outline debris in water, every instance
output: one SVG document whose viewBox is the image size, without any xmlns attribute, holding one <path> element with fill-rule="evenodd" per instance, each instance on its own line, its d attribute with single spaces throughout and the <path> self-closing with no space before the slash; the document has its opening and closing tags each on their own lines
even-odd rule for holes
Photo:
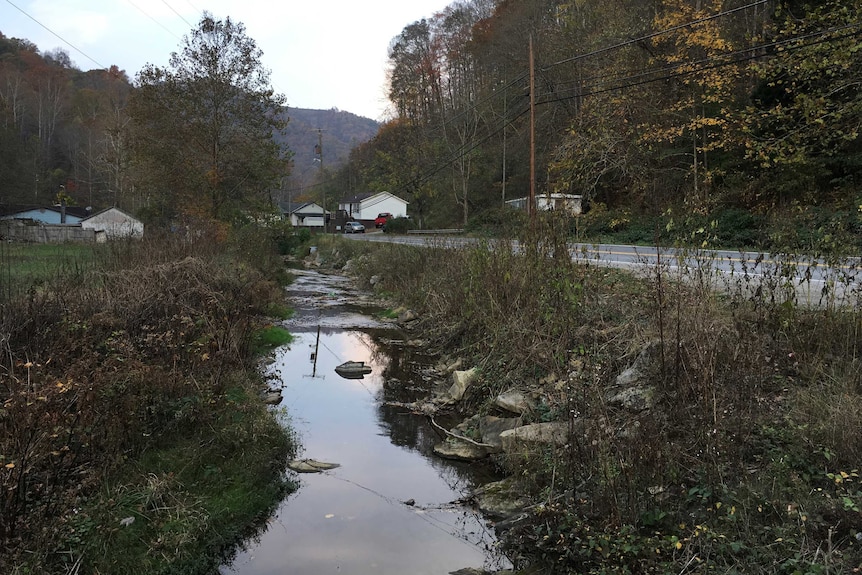
<svg viewBox="0 0 862 575">
<path fill-rule="evenodd" d="M 340 467 L 340 464 L 323 462 L 310 459 L 304 459 L 300 460 L 292 460 L 287 465 L 289 469 L 299 473 L 318 473 Z"/>
<path fill-rule="evenodd" d="M 361 361 L 348 361 L 334 368 L 337 374 L 346 379 L 362 379 L 364 375 L 372 373 L 372 368 Z"/>
</svg>

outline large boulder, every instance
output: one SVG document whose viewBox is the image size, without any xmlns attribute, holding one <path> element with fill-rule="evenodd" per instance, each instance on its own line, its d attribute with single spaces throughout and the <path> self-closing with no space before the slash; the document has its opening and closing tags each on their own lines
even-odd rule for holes
<svg viewBox="0 0 862 575">
<path fill-rule="evenodd" d="M 278 405 L 282 402 L 283 398 L 281 391 L 275 390 L 265 392 L 262 397 L 262 399 L 264 404 L 271 405 Z"/>
<path fill-rule="evenodd" d="M 569 425 L 563 422 L 548 422 L 528 425 L 519 427 L 502 432 L 500 436 L 503 451 L 509 455 L 519 455 L 526 456 L 536 452 L 537 448 L 545 446 L 563 446 L 568 443 Z"/>
<path fill-rule="evenodd" d="M 506 431 L 513 429 L 519 426 L 521 422 L 520 418 L 503 418 L 492 416 L 485 416 L 480 418 L 478 427 L 482 438 L 482 443 L 493 447 L 485 448 L 491 453 L 498 453 L 503 450 L 502 443 L 501 434 Z"/>
<path fill-rule="evenodd" d="M 641 412 L 652 408 L 655 403 L 655 388 L 651 386 L 636 386 L 622 389 L 606 398 L 609 406 L 624 409 L 631 412 Z"/>
<path fill-rule="evenodd" d="M 409 323 L 415 321 L 419 319 L 419 315 L 415 311 L 410 309 L 407 309 L 399 313 L 397 320 L 401 323 Z"/>
<path fill-rule="evenodd" d="M 606 400 L 609 406 L 633 412 L 640 412 L 650 409 L 655 405 L 656 391 L 651 382 L 659 370 L 659 361 L 661 349 L 661 343 L 656 340 L 647 344 L 641 351 L 633 364 L 618 375 L 613 386 L 606 394 Z"/>
<path fill-rule="evenodd" d="M 442 458 L 459 461 L 476 461 L 486 457 L 490 453 L 489 449 L 483 446 L 453 437 L 447 437 L 444 441 L 434 446 L 433 450 L 435 454 Z"/>
<path fill-rule="evenodd" d="M 457 370 L 453 372 L 453 384 L 449 390 L 449 396 L 456 400 L 461 400 L 469 387 L 477 379 L 478 371 L 474 368 L 469 369 L 471 370 L 461 371 Z"/>
<path fill-rule="evenodd" d="M 615 387 L 631 387 L 645 384 L 658 370 L 658 361 L 660 357 L 661 349 L 661 343 L 658 341 L 652 341 L 645 345 L 631 366 L 618 375 L 615 382 Z"/>
<path fill-rule="evenodd" d="M 486 516 L 496 520 L 504 520 L 509 519 L 521 513 L 532 504 L 532 501 L 523 495 L 523 490 L 514 478 L 510 477 L 500 481 L 484 485 L 474 492 L 473 496 L 480 511 Z"/>
<path fill-rule="evenodd" d="M 535 403 L 521 392 L 513 389 L 505 392 L 499 395 L 495 398 L 494 405 L 504 410 L 521 415 L 532 412 L 535 408 Z"/>
<path fill-rule="evenodd" d="M 288 468 L 299 473 L 319 473 L 340 467 L 340 464 L 319 461 L 311 459 L 296 460 L 293 460 L 288 463 Z"/>
</svg>

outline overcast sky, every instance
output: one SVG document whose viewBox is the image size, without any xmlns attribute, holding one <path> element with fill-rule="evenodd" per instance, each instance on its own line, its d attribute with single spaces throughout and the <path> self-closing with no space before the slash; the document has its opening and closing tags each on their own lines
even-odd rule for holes
<svg viewBox="0 0 862 575">
<path fill-rule="evenodd" d="M 228 17 L 245 25 L 247 33 L 263 51 L 263 65 L 272 72 L 272 87 L 286 96 L 289 107 L 320 109 L 335 108 L 378 120 L 382 119 L 386 108 L 386 85 L 387 49 L 391 40 L 410 24 L 445 8 L 450 0 L 0 0 L 0 31 L 4 36 L 29 39 L 43 52 L 61 48 L 67 51 L 76 67 L 85 70 L 116 65 L 127 73 L 132 81 L 146 62 L 165 67 L 171 52 L 178 51 L 182 36 L 195 27 L 204 9 L 218 18 Z"/>
</svg>

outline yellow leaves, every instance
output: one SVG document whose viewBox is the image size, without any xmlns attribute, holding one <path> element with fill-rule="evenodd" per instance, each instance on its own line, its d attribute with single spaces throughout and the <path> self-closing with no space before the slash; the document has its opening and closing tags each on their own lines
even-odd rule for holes
<svg viewBox="0 0 862 575">
<path fill-rule="evenodd" d="M 14 463 L 11 462 L 3 466 L 7 469 L 13 469 L 16 467 Z"/>
</svg>

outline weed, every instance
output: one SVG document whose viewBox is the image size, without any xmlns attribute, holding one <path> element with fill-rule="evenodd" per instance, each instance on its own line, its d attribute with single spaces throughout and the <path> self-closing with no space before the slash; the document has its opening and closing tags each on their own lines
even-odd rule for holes
<svg viewBox="0 0 862 575">
<path fill-rule="evenodd" d="M 244 245 L 218 243 L 204 230 L 192 237 L 156 236 L 142 241 L 98 246 L 88 267 L 55 275 L 0 305 L 0 339 L 2 343 L 0 396 L 0 543 L 4 548 L 0 568 L 4 572 L 51 572 L 55 571 L 185 573 L 209 570 L 225 548 L 272 507 L 285 487 L 280 468 L 290 448 L 288 436 L 258 399 L 259 382 L 249 344 L 264 312 L 278 310 L 283 291 L 262 273 L 277 261 L 263 253 L 269 241 L 261 238 L 254 261 L 239 258 L 254 241 L 249 230 L 242 237 Z"/>
<path fill-rule="evenodd" d="M 860 492 L 857 480 L 862 410 L 859 361 L 862 346 L 857 263 L 830 257 L 830 263 L 778 254 L 735 266 L 731 273 L 719 272 L 715 254 L 704 248 L 682 249 L 648 271 L 631 274 L 606 268 L 569 252 L 566 221 L 544 214 L 519 241 L 485 241 L 467 248 L 382 246 L 368 255 L 362 274 L 379 274 L 394 297 L 423 312 L 428 333 L 483 371 L 483 381 L 460 406 L 467 411 L 485 411 L 502 388 L 518 386 L 542 397 L 535 419 L 569 423 L 568 445 L 508 459 L 509 468 L 543 506 L 540 514 L 516 528 L 507 539 L 515 554 L 554 573 L 657 573 L 713 570 L 730 573 L 847 573 L 862 566 Z M 653 402 L 643 411 L 611 401 L 619 390 L 618 376 L 644 355 L 639 385 L 649 388 Z M 722 223 L 683 221 L 670 237 L 710 244 L 725 233 Z M 637 224 L 600 210 L 590 217 L 621 232 Z M 725 219 L 742 221 L 742 214 L 728 213 Z M 761 220 L 745 220 L 745 226 L 761 226 Z"/>
</svg>

